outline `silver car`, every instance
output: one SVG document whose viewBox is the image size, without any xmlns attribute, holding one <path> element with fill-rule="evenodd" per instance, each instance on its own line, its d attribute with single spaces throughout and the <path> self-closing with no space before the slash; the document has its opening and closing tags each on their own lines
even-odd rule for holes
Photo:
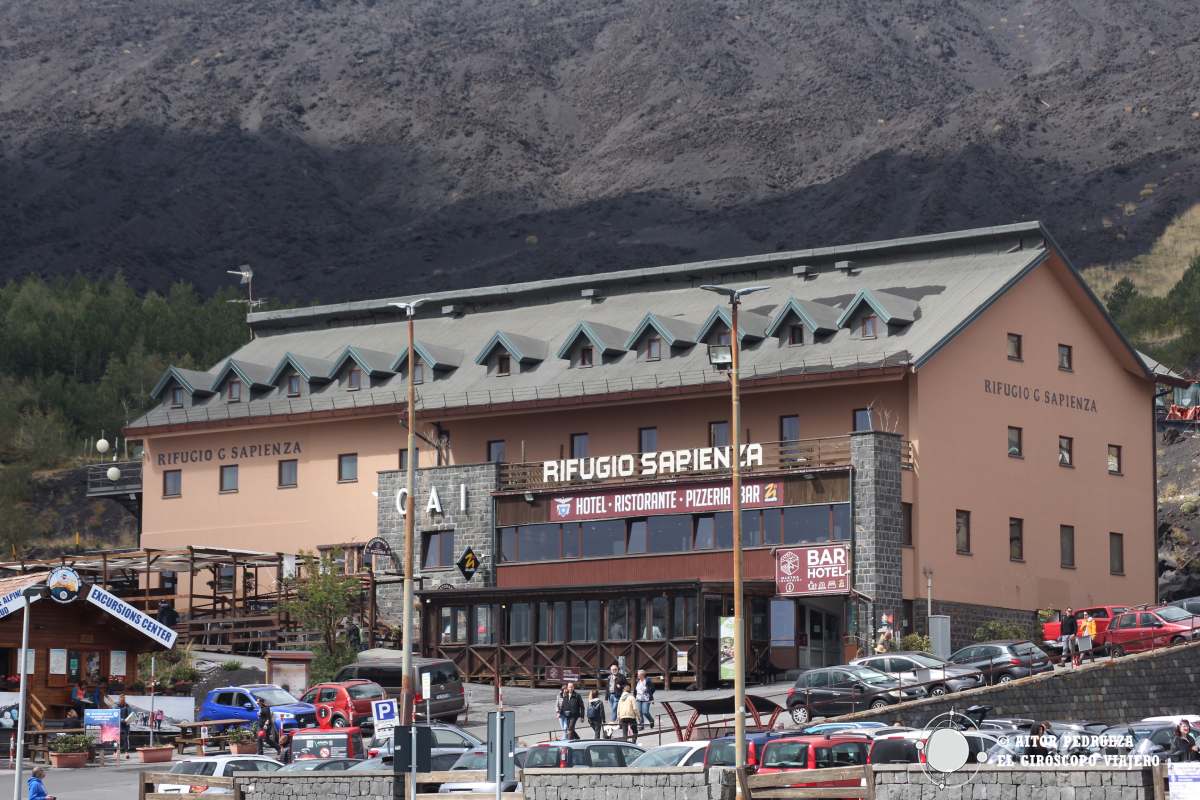
<svg viewBox="0 0 1200 800">
<path fill-rule="evenodd" d="M 463 753 L 455 763 L 450 767 L 450 771 L 485 771 L 487 767 L 487 747 L 478 747 Z M 442 784 L 437 792 L 450 794 L 459 793 L 495 793 L 495 781 L 453 781 Z M 503 785 L 503 792 L 522 792 L 522 784 L 513 775 L 511 780 L 506 779 Z M 514 751 L 514 759 L 518 769 L 524 766 L 527 748 L 519 748 Z"/>
<path fill-rule="evenodd" d="M 850 664 L 867 666 L 894 676 L 904 685 L 922 684 L 930 696 L 938 696 L 985 686 L 985 680 L 982 672 L 972 667 L 957 665 L 920 651 L 898 651 L 855 659 Z"/>
</svg>

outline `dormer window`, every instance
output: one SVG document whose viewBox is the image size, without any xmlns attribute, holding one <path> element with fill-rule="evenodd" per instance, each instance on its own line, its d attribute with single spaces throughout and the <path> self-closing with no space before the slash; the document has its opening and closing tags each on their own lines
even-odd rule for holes
<svg viewBox="0 0 1200 800">
<path fill-rule="evenodd" d="M 347 381 L 348 390 L 355 391 L 362 389 L 362 370 L 358 367 L 352 367 L 348 370 Z"/>
<path fill-rule="evenodd" d="M 227 401 L 231 403 L 240 402 L 242 398 L 242 382 L 236 378 L 228 382 L 227 387 Z"/>
<path fill-rule="evenodd" d="M 184 392 L 182 388 L 177 386 L 171 389 L 170 398 L 170 404 L 172 408 L 182 408 L 184 404 Z"/>
<path fill-rule="evenodd" d="M 646 339 L 646 361 L 656 361 L 661 359 L 661 354 L 662 342 L 660 337 L 656 334 L 650 334 Z"/>
<path fill-rule="evenodd" d="M 592 367 L 594 362 L 594 348 L 590 345 L 585 345 L 580 348 L 578 360 L 578 366 L 581 368 L 585 368 Z"/>
<path fill-rule="evenodd" d="M 288 397 L 296 397 L 300 396 L 301 390 L 301 384 L 300 377 L 296 375 L 292 375 L 287 378 L 286 391 Z"/>
<path fill-rule="evenodd" d="M 861 337 L 865 339 L 872 339 L 877 337 L 878 323 L 878 317 L 873 314 L 868 314 L 862 318 L 861 325 Z"/>
<path fill-rule="evenodd" d="M 800 346 L 804 344 L 804 325 L 796 324 L 788 326 L 788 346 Z"/>
<path fill-rule="evenodd" d="M 418 359 L 414 359 L 412 378 L 414 385 L 424 383 L 424 373 L 425 371 L 423 363 Z"/>
<path fill-rule="evenodd" d="M 499 376 L 508 376 L 511 372 L 511 357 L 506 353 L 498 353 L 496 357 L 496 374 Z"/>
<path fill-rule="evenodd" d="M 720 345 L 731 345 L 731 336 L 729 330 L 721 330 L 716 333 L 715 338 L 715 344 Z"/>
</svg>

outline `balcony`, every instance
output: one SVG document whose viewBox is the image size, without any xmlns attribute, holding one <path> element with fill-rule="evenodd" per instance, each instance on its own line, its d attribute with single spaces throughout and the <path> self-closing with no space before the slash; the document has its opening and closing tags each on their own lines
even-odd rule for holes
<svg viewBox="0 0 1200 800">
<path fill-rule="evenodd" d="M 87 465 L 87 497 L 109 497 L 142 494 L 142 461 L 128 461 L 126 462 L 109 462 Z M 108 471 L 114 468 L 120 472 L 115 481 L 109 478 Z"/>
</svg>

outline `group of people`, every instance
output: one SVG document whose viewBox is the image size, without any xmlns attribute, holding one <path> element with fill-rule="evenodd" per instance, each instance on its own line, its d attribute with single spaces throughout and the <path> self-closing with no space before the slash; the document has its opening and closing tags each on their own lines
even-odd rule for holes
<svg viewBox="0 0 1200 800">
<path fill-rule="evenodd" d="M 1088 612 L 1084 612 L 1083 616 L 1076 618 L 1072 608 L 1068 607 L 1061 615 L 1061 623 L 1060 634 L 1063 652 L 1063 661 L 1070 659 L 1071 667 L 1076 668 L 1081 666 L 1082 657 L 1086 656 L 1089 662 L 1094 662 L 1094 654 L 1093 645 L 1097 630 L 1096 620 Z"/>
<path fill-rule="evenodd" d="M 655 690 L 653 681 L 644 670 L 637 670 L 636 681 L 633 685 L 614 662 L 605 678 L 603 700 L 596 690 L 590 690 L 585 704 L 572 682 L 565 684 L 556 699 L 556 710 L 564 740 L 575 740 L 580 738 L 575 729 L 581 717 L 586 719 L 597 739 L 603 738 L 603 728 L 607 721 L 619 725 L 621 739 L 636 742 L 640 726 L 655 727 L 651 711 Z"/>
<path fill-rule="evenodd" d="M 99 684 L 86 692 L 82 683 L 78 681 L 72 685 L 66 719 L 83 721 L 85 709 L 89 707 L 96 709 L 108 707 L 107 692 L 107 684 Z M 135 715 L 128 703 L 123 692 L 112 707 L 118 710 L 120 722 L 120 737 L 119 750 L 127 759 L 131 751 L 130 738 L 131 723 Z M 155 728 L 160 728 L 164 717 L 160 708 L 155 714 L 153 722 Z"/>
</svg>

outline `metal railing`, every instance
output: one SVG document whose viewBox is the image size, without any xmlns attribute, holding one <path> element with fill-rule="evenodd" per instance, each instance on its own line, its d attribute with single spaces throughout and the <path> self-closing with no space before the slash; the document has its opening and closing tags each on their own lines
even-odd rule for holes
<svg viewBox="0 0 1200 800">
<path fill-rule="evenodd" d="M 98 497 L 142 493 L 142 461 L 127 461 L 90 464 L 87 468 L 87 497 Z M 116 468 L 119 474 L 117 480 L 111 480 L 108 475 L 108 470 Z"/>
</svg>

